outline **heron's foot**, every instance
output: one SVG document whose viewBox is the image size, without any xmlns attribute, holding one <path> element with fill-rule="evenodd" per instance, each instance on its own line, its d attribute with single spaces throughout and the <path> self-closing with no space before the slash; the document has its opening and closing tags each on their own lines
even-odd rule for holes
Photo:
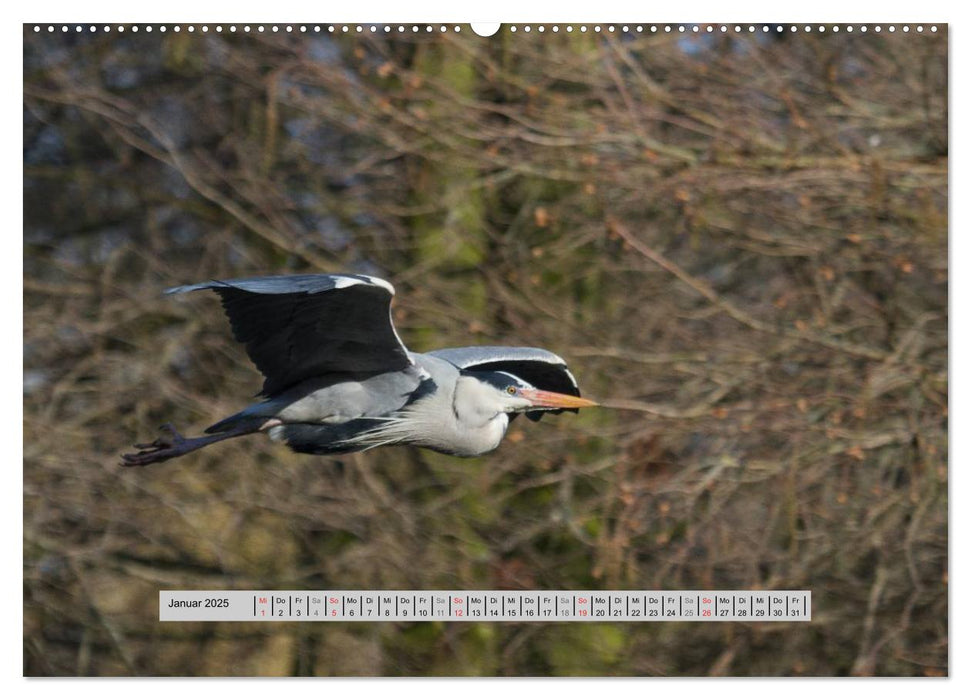
<svg viewBox="0 0 971 700">
<path fill-rule="evenodd" d="M 167 460 L 179 456 L 197 448 L 191 443 L 194 441 L 184 438 L 169 422 L 159 427 L 162 432 L 168 433 L 168 436 L 161 436 L 151 443 L 145 443 L 132 445 L 140 452 L 123 454 L 121 465 L 127 467 L 142 466 Z"/>
</svg>

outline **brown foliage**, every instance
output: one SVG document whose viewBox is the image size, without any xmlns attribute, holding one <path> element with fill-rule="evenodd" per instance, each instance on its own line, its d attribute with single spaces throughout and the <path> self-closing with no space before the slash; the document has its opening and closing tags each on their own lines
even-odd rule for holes
<svg viewBox="0 0 971 700">
<path fill-rule="evenodd" d="M 376 36 L 180 34 L 40 35 L 25 35 L 24 485 L 25 673 L 32 674 L 324 674 L 935 675 L 947 672 L 947 37 L 939 35 L 650 36 L 540 34 Z M 513 427 L 498 452 L 474 461 L 394 448 L 334 460 L 296 455 L 259 437 L 235 440 L 147 470 L 121 470 L 116 456 L 168 419 L 190 434 L 244 405 L 260 379 L 232 338 L 214 297 L 162 298 L 163 287 L 213 278 L 300 271 L 358 271 L 387 276 L 399 289 L 394 318 L 412 350 L 477 343 L 538 344 L 568 357 L 584 390 L 610 408 Z M 498 588 L 812 589 L 813 624 L 625 625 L 237 625 L 157 623 L 159 588 Z"/>
</svg>

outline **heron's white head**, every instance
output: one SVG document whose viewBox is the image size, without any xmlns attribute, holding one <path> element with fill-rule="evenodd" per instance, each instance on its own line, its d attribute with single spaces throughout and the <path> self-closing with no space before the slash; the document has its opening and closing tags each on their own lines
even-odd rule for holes
<svg viewBox="0 0 971 700">
<path fill-rule="evenodd" d="M 365 434 L 364 439 L 370 445 L 405 443 L 424 445 L 446 453 L 467 456 L 484 454 L 498 447 L 513 416 L 521 411 L 535 417 L 534 411 L 572 409 L 597 405 L 591 401 L 574 396 L 539 390 L 524 380 L 507 372 L 460 371 L 453 392 L 433 391 L 427 396 L 412 403 L 393 417 L 384 419 L 381 425 Z"/>
<path fill-rule="evenodd" d="M 510 373 L 502 371 L 471 371 L 462 373 L 456 391 L 456 400 L 462 400 L 463 407 L 488 417 L 495 417 L 500 414 L 509 414 L 534 411 L 572 409 L 596 406 L 595 402 L 576 396 L 541 390 L 536 388 L 524 380 Z"/>
</svg>

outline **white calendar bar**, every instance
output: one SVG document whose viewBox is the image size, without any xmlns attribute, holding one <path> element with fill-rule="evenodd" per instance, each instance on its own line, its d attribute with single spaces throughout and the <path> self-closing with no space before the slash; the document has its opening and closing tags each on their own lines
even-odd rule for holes
<svg viewBox="0 0 971 700">
<path fill-rule="evenodd" d="M 264 591 L 188 590 L 184 591 L 159 591 L 159 621 L 339 621 L 343 622 L 448 621 L 549 622 L 553 621 L 598 622 L 612 621 L 635 622 L 684 621 L 807 622 L 811 620 L 811 591 L 517 591 L 495 590 L 471 591 L 403 591 L 325 590 Z"/>
</svg>

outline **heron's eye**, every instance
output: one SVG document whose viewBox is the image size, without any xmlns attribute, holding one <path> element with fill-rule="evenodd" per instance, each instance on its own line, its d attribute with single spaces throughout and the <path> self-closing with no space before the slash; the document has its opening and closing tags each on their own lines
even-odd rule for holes
<svg viewBox="0 0 971 700">
<path fill-rule="evenodd" d="M 508 386 L 506 390 L 508 394 L 513 395 L 517 394 L 517 390 L 515 386 Z"/>
</svg>

